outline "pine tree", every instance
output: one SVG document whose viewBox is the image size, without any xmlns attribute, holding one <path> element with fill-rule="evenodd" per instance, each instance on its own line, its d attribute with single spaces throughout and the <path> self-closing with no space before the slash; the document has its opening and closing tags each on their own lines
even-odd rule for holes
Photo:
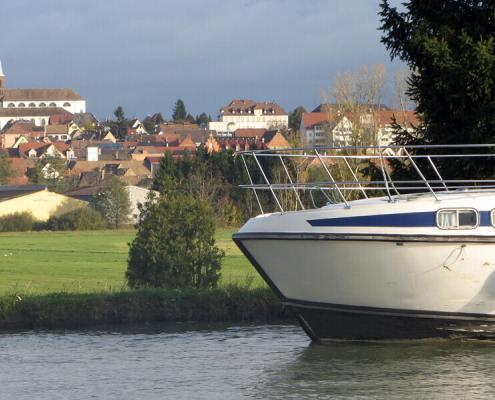
<svg viewBox="0 0 495 400">
<path fill-rule="evenodd" d="M 115 120 L 111 122 L 110 126 L 113 132 L 118 139 L 123 139 L 127 135 L 128 125 L 129 127 L 129 122 L 126 117 L 122 106 L 118 106 L 114 112 Z"/>
<path fill-rule="evenodd" d="M 495 6 L 494 1 L 444 0 L 435 3 L 418 0 L 408 0 L 403 5 L 404 11 L 399 11 L 386 0 L 382 0 L 380 7 L 382 41 L 390 52 L 392 58 L 397 58 L 405 62 L 413 73 L 409 81 L 410 88 L 408 94 L 416 104 L 418 113 L 422 121 L 421 127 L 412 134 L 399 129 L 398 142 L 402 144 L 418 144 L 422 143 L 443 144 L 493 143 L 495 136 L 495 24 L 494 20 Z M 450 160 L 438 163 L 444 178 L 459 176 L 462 171 L 464 177 L 477 178 L 495 175 L 491 164 L 481 159 L 458 162 Z"/>
<path fill-rule="evenodd" d="M 289 127 L 290 129 L 299 130 L 302 118 L 302 114 L 307 111 L 306 110 L 303 106 L 298 106 L 293 110 L 289 116 Z"/>
<path fill-rule="evenodd" d="M 176 122 L 182 122 L 186 120 L 188 114 L 184 103 L 181 99 L 178 99 L 176 103 L 175 104 L 172 116 L 173 121 Z"/>
<path fill-rule="evenodd" d="M 211 121 L 211 117 L 210 117 L 205 113 L 203 112 L 195 118 L 195 123 L 201 126 L 207 126 L 209 121 Z"/>
</svg>

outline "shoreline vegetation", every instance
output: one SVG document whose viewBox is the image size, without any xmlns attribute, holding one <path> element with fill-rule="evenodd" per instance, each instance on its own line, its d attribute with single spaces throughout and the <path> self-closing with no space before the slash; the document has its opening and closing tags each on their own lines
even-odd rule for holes
<svg viewBox="0 0 495 400">
<path fill-rule="evenodd" d="M 15 330 L 46 329 L 79 329 L 108 325 L 162 322 L 166 323 L 185 322 L 271 322 L 286 321 L 292 318 L 290 310 L 284 307 L 269 288 L 245 288 L 232 286 L 213 289 L 190 289 L 176 290 L 154 289 L 125 290 L 117 292 L 83 293 L 54 293 L 42 295 L 10 295 L 0 297 L 0 332 Z"/>
<path fill-rule="evenodd" d="M 292 318 L 289 310 L 284 307 L 231 240 L 232 229 L 217 229 L 216 242 L 226 253 L 221 270 L 223 276 L 217 289 L 183 289 L 179 290 L 157 289 L 143 289 L 131 290 L 124 284 L 128 244 L 135 234 L 135 230 L 101 231 L 45 232 L 0 233 L 0 268 L 2 276 L 0 283 L 0 331 L 34 329 L 67 329 L 88 328 L 112 324 L 164 322 L 263 322 L 287 321 Z"/>
</svg>

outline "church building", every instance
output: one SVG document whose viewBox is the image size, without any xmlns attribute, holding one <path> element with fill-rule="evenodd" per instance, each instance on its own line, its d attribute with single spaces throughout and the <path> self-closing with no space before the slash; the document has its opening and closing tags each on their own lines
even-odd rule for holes
<svg viewBox="0 0 495 400">
<path fill-rule="evenodd" d="M 73 114 L 86 112 L 86 103 L 85 99 L 73 90 L 65 88 L 61 89 L 10 89 L 6 87 L 6 81 L 0 61 L 0 130 L 10 121 L 15 120 L 29 120 L 40 126 L 47 124 L 51 115 L 66 112 Z"/>
</svg>

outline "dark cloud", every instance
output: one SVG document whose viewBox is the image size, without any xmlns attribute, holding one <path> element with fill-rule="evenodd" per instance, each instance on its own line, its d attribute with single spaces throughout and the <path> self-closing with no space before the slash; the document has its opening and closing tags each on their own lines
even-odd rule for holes
<svg viewBox="0 0 495 400">
<path fill-rule="evenodd" d="M 276 101 L 289 110 L 300 104 L 310 108 L 318 104 L 320 89 L 329 86 L 333 75 L 338 71 L 354 69 L 363 64 L 389 63 L 389 57 L 380 41 L 378 10 L 377 2 L 368 0 L 313 0 L 309 1 L 283 0 L 183 0 L 179 1 L 137 0 L 15 0 L 2 5 L 2 30 L 4 39 L 0 43 L 0 54 L 10 87 L 72 87 L 86 97 L 89 109 L 102 118 L 109 116 L 117 105 L 122 105 L 129 116 L 161 111 L 169 116 L 176 98 L 182 98 L 192 113 L 204 111 L 214 114 L 220 106 L 233 98 L 242 97 Z"/>
</svg>

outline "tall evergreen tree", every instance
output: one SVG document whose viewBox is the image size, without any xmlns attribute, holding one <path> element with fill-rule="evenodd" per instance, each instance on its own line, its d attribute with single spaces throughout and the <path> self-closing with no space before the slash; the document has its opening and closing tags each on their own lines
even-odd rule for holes
<svg viewBox="0 0 495 400">
<path fill-rule="evenodd" d="M 307 111 L 306 110 L 303 106 L 298 106 L 290 113 L 289 118 L 289 127 L 290 129 L 299 130 L 302 118 L 302 114 Z"/>
<path fill-rule="evenodd" d="M 172 116 L 173 121 L 176 122 L 181 122 L 185 121 L 188 115 L 184 102 L 180 99 L 178 99 L 175 104 Z"/>
<path fill-rule="evenodd" d="M 206 113 L 203 112 L 197 116 L 195 120 L 195 123 L 201 126 L 205 126 L 211 121 L 211 117 L 206 114 Z"/>
<path fill-rule="evenodd" d="M 398 142 L 407 144 L 426 143 L 441 144 L 494 143 L 495 133 L 495 2 L 486 0 L 442 0 L 434 3 L 422 0 L 409 0 L 402 4 L 403 12 L 391 6 L 388 0 L 382 0 L 380 7 L 382 41 L 390 52 L 392 59 L 397 58 L 405 62 L 413 73 L 409 81 L 409 95 L 416 104 L 423 125 L 413 134 L 399 130 Z M 464 176 L 476 177 L 493 176 L 493 168 L 489 163 L 472 160 L 461 163 L 450 160 L 440 163 L 441 170 L 448 176 L 458 176 L 460 171 L 464 171 Z"/>
<path fill-rule="evenodd" d="M 111 127 L 113 132 L 118 139 L 123 139 L 127 135 L 128 125 L 129 127 L 129 122 L 126 117 L 122 106 L 118 106 L 114 112 L 115 120 L 111 122 Z"/>
</svg>

